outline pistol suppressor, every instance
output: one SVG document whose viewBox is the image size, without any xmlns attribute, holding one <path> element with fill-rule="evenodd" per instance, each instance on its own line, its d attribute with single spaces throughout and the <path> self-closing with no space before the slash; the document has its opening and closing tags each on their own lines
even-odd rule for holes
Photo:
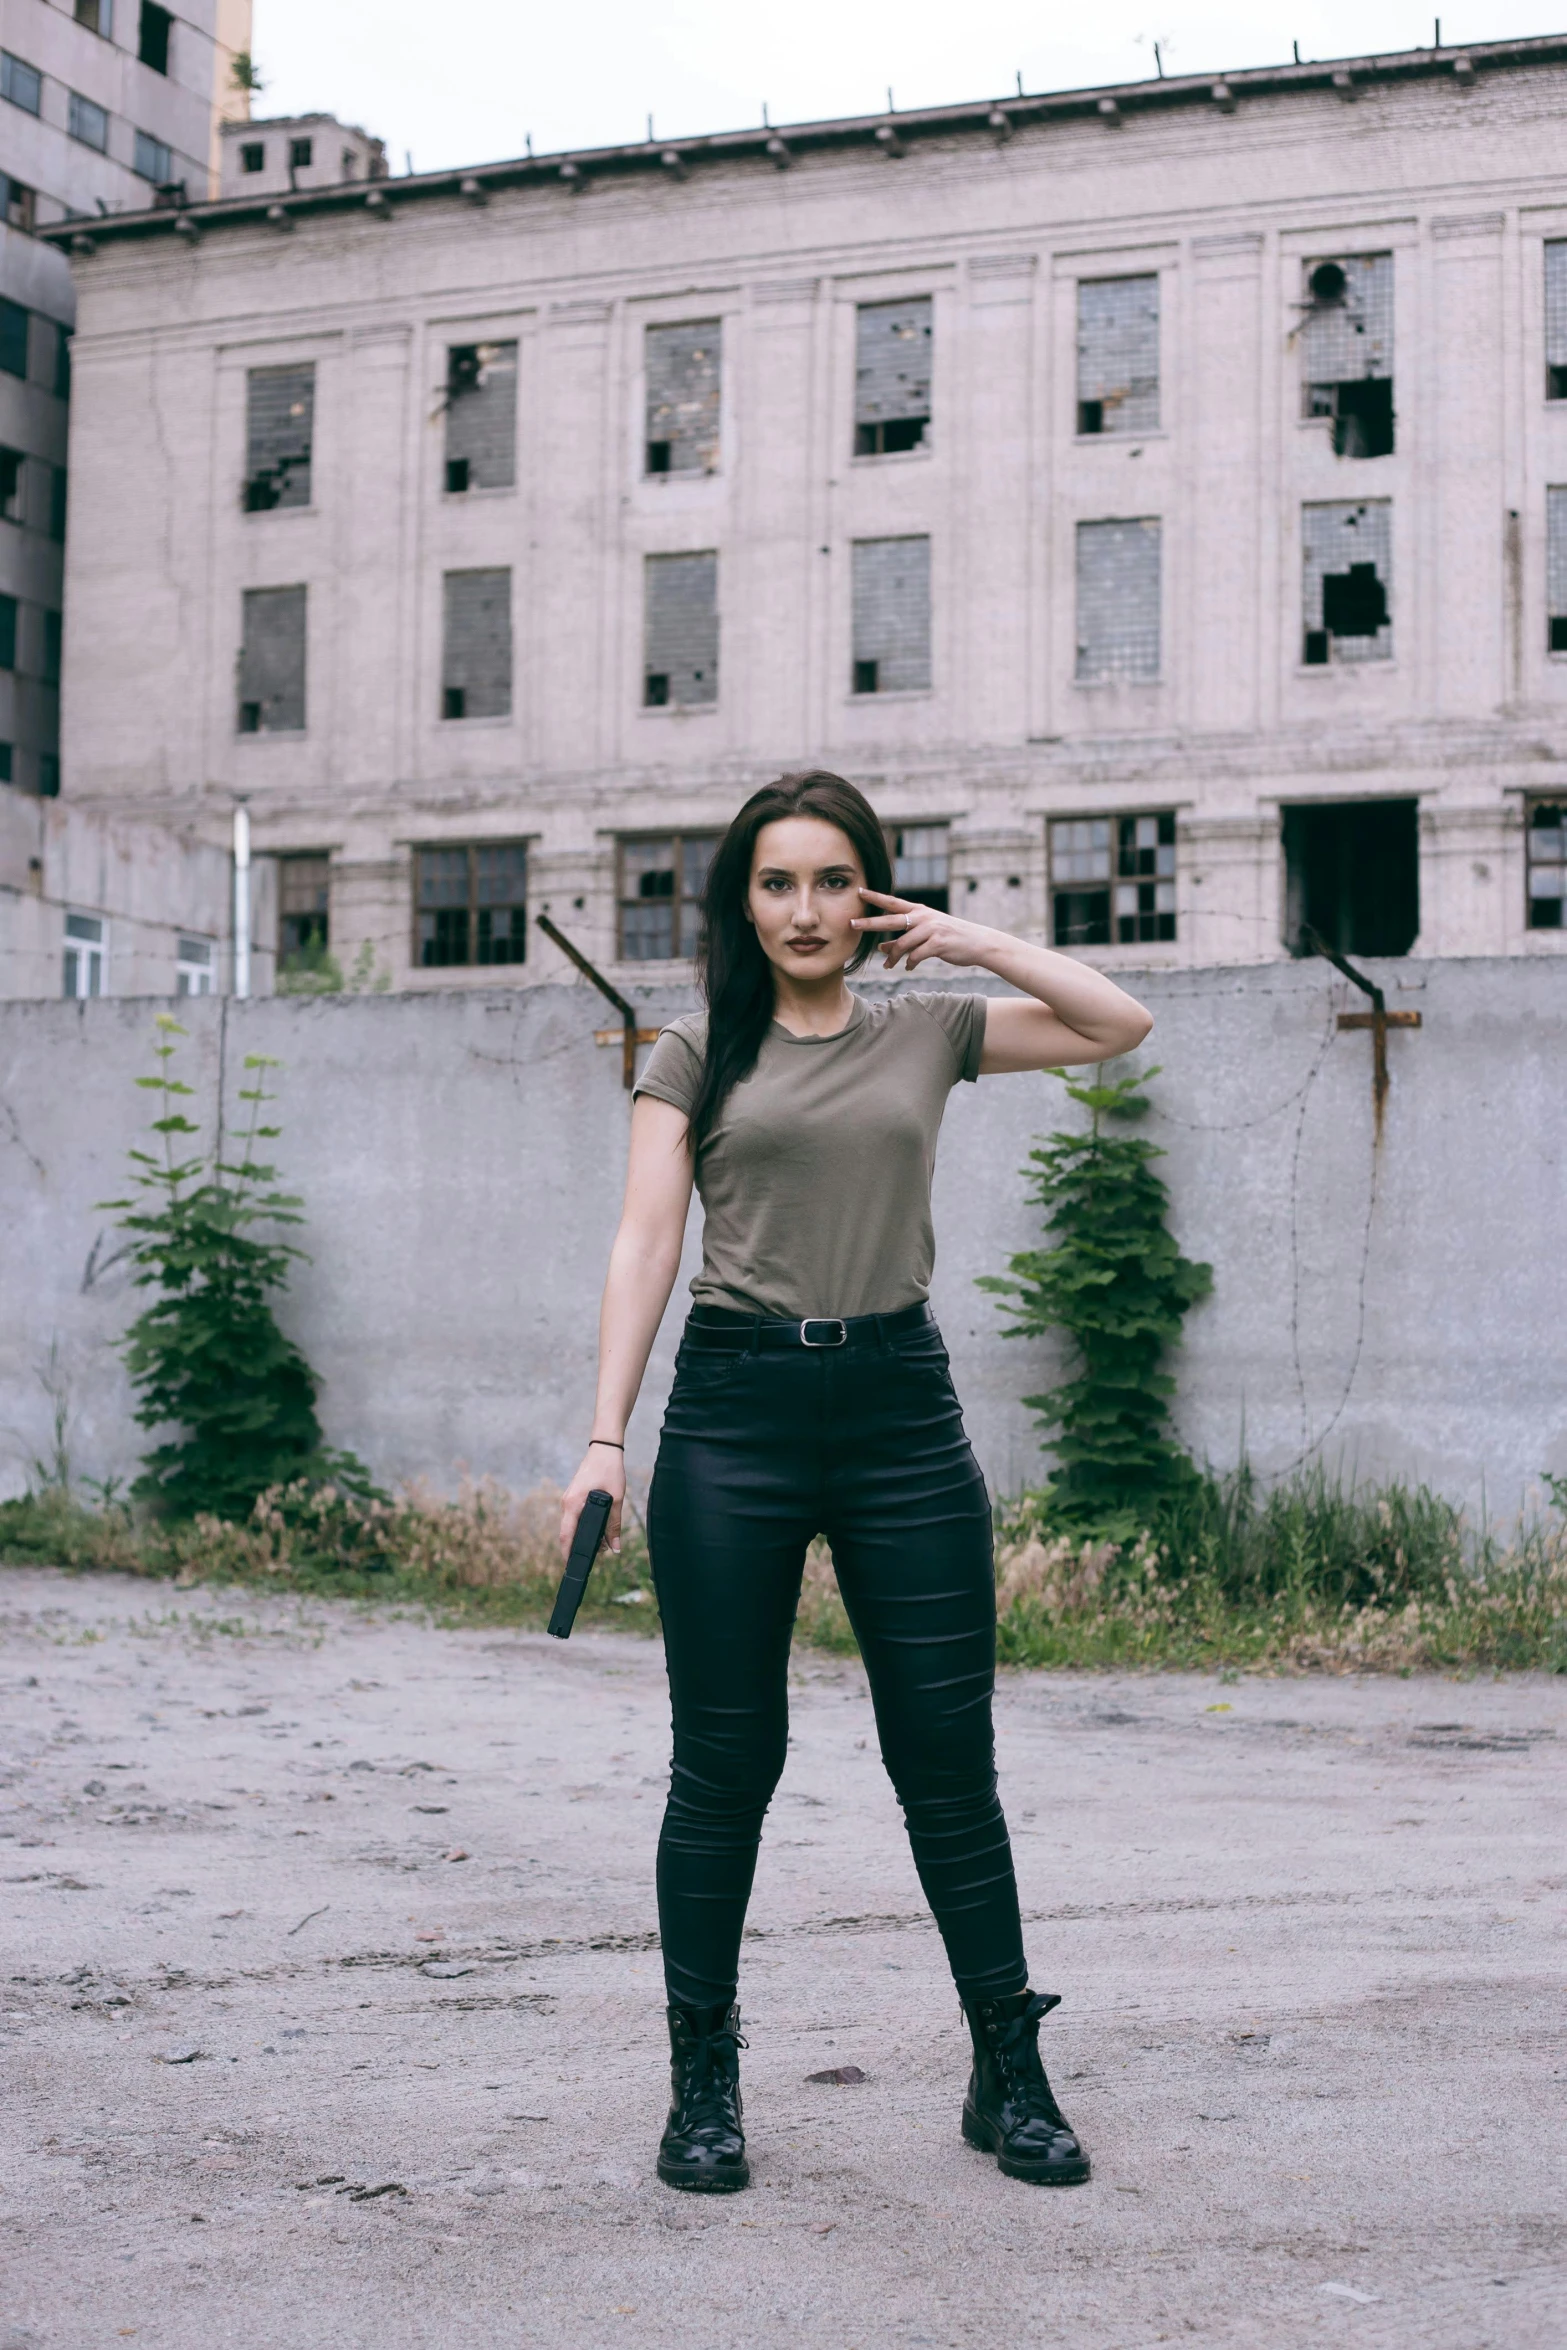
<svg viewBox="0 0 1567 2350">
<path fill-rule="evenodd" d="M 612 1504 L 612 1495 L 601 1489 L 593 1489 L 588 1494 L 580 1514 L 565 1570 L 547 1629 L 550 1635 L 563 1639 L 568 1638 L 585 1591 L 590 1571 L 602 1542 Z"/>
</svg>

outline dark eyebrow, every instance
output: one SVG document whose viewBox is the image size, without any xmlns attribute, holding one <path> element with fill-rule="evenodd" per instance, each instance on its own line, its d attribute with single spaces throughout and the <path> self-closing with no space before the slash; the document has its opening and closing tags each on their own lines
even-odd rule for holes
<svg viewBox="0 0 1567 2350">
<path fill-rule="evenodd" d="M 851 873 L 855 869 L 845 861 L 816 869 L 814 877 L 820 879 L 837 873 Z M 775 865 L 768 865 L 758 869 L 760 878 L 776 873 L 792 879 L 794 869 Z"/>
</svg>

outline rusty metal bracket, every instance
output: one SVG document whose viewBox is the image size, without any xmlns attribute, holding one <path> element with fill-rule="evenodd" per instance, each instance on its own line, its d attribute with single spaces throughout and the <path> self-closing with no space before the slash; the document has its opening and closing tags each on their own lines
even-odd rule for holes
<svg viewBox="0 0 1567 2350">
<path fill-rule="evenodd" d="M 1376 1142 L 1381 1142 L 1389 1079 L 1386 1042 L 1388 1028 L 1418 1029 L 1423 1025 L 1420 1011 L 1387 1011 L 1383 991 L 1321 938 L 1308 924 L 1302 930 L 1303 939 L 1313 952 L 1321 955 L 1372 1000 L 1371 1012 L 1339 1013 L 1336 1024 L 1338 1032 L 1370 1030 L 1373 1037 L 1373 1093 Z"/>
<path fill-rule="evenodd" d="M 595 1041 L 600 1044 L 621 1041 L 623 1053 L 623 1085 L 630 1091 L 635 1083 L 635 1056 L 637 1044 L 655 1041 L 659 1030 L 640 1028 L 635 1008 L 544 913 L 536 915 L 536 926 L 550 938 L 576 967 L 611 1003 L 622 1016 L 622 1028 L 595 1031 Z"/>
</svg>

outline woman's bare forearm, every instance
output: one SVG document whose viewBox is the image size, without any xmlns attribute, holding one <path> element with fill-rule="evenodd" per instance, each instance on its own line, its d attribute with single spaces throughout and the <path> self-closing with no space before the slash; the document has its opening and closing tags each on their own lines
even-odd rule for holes
<svg viewBox="0 0 1567 2350">
<path fill-rule="evenodd" d="M 646 1369 L 649 1356 L 678 1273 L 681 1249 L 621 1229 L 612 1246 L 600 1310 L 598 1379 L 592 1435 L 622 1442 Z"/>
<path fill-rule="evenodd" d="M 979 963 L 1047 1008 L 1079 1036 L 1095 1044 L 1125 1051 L 1143 1038 L 1153 1024 L 1144 1009 L 1109 977 L 1075 958 L 991 929 Z"/>
</svg>

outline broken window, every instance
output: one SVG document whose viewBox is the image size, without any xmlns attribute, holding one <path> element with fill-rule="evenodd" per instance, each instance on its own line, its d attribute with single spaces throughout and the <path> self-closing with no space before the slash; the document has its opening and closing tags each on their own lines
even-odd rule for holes
<svg viewBox="0 0 1567 2350">
<path fill-rule="evenodd" d="M 0 447 L 0 518 L 16 523 L 24 521 L 23 490 L 25 459 L 23 453 L 6 447 Z"/>
<path fill-rule="evenodd" d="M 173 15 L 154 0 L 142 0 L 139 23 L 138 55 L 140 63 L 165 76 L 170 72 L 170 50 Z"/>
<path fill-rule="evenodd" d="M 717 554 L 705 553 L 648 556 L 645 560 L 644 707 L 700 706 L 717 700 L 719 632 L 717 600 Z"/>
<path fill-rule="evenodd" d="M 1567 805 L 1539 802 L 1529 808 L 1527 831 L 1527 924 L 1529 928 L 1560 930 L 1567 926 L 1563 906 L 1567 898 Z"/>
<path fill-rule="evenodd" d="M 278 860 L 278 962 L 280 975 L 319 968 L 330 944 L 330 856 L 325 854 L 284 854 Z"/>
<path fill-rule="evenodd" d="M 1393 648 L 1390 599 L 1391 577 L 1392 508 L 1389 500 L 1362 504 L 1340 502 L 1306 505 L 1301 512 L 1304 573 L 1304 664 L 1391 659 Z"/>
<path fill-rule="evenodd" d="M 1567 487 L 1548 487 L 1547 492 L 1547 597 L 1548 616 L 1547 648 L 1550 653 L 1567 653 Z"/>
<path fill-rule="evenodd" d="M 517 346 L 515 340 L 448 347 L 447 356 L 444 488 L 457 495 L 478 488 L 506 488 L 514 485 Z"/>
<path fill-rule="evenodd" d="M 1545 242 L 1543 250 L 1544 270 L 1545 346 L 1546 378 L 1545 396 L 1549 400 L 1567 400 L 1567 240 Z"/>
<path fill-rule="evenodd" d="M 176 995 L 180 997 L 206 996 L 214 993 L 214 945 L 211 940 L 182 935 L 177 938 Z"/>
<path fill-rule="evenodd" d="M 36 68 L 8 52 L 0 52 L 0 96 L 32 115 L 37 116 L 41 113 L 41 74 Z"/>
<path fill-rule="evenodd" d="M 857 541 L 852 544 L 852 692 L 863 695 L 927 689 L 931 683 L 930 539 L 926 536 Z"/>
<path fill-rule="evenodd" d="M 65 919 L 65 938 L 63 960 L 63 995 L 69 999 L 97 998 L 105 993 L 107 941 L 105 921 L 97 917 L 67 913 Z"/>
<path fill-rule="evenodd" d="M 1386 253 L 1309 262 L 1305 265 L 1305 311 L 1300 329 L 1305 417 L 1331 419 L 1333 448 L 1341 457 L 1370 458 L 1394 452 L 1393 361 L 1393 255 Z"/>
<path fill-rule="evenodd" d="M 721 394 L 721 319 L 710 319 L 684 324 L 648 327 L 645 331 L 645 472 L 650 475 L 716 471 L 719 459 Z"/>
<path fill-rule="evenodd" d="M 306 506 L 311 502 L 314 378 L 313 364 L 250 370 L 247 376 L 247 446 L 244 506 L 247 513 Z"/>
<path fill-rule="evenodd" d="M 416 962 L 424 969 L 521 964 L 525 959 L 527 850 L 523 842 L 421 848 L 416 851 Z"/>
<path fill-rule="evenodd" d="M 1176 938 L 1174 812 L 1052 820 L 1049 846 L 1053 941 L 1058 947 L 1169 942 Z"/>
<path fill-rule="evenodd" d="M 307 589 L 300 585 L 243 592 L 243 634 L 238 666 L 238 731 L 242 733 L 297 731 L 305 727 Z"/>
<path fill-rule="evenodd" d="M 509 568 L 447 572 L 443 581 L 442 719 L 452 720 L 509 716 L 512 705 L 511 574 Z"/>
<path fill-rule="evenodd" d="M 1157 679 L 1161 669 L 1161 524 L 1157 518 L 1079 522 L 1076 534 L 1076 678 L 1082 682 Z"/>
<path fill-rule="evenodd" d="M 1130 277 L 1080 282 L 1077 291 L 1077 430 L 1080 435 L 1134 434 L 1159 428 L 1159 279 L 1155 273 Z"/>
<path fill-rule="evenodd" d="M 877 456 L 908 451 L 927 443 L 930 428 L 933 314 L 933 300 L 928 296 L 858 306 L 856 325 L 855 455 Z"/>
<path fill-rule="evenodd" d="M 946 823 L 890 828 L 886 837 L 893 870 L 892 894 L 947 912 L 949 905 L 949 828 Z"/>
<path fill-rule="evenodd" d="M 112 0 L 74 0 L 74 20 L 87 29 L 105 39 L 112 38 Z"/>
<path fill-rule="evenodd" d="M 622 838 L 617 845 L 618 959 L 629 961 L 687 958 L 695 955 L 700 935 L 701 898 L 709 866 L 720 836 L 714 833 Z"/>
<path fill-rule="evenodd" d="M 1307 926 L 1342 955 L 1401 956 L 1410 950 L 1419 931 L 1418 803 L 1412 799 L 1355 801 L 1285 808 L 1282 815 L 1286 878 L 1286 944 L 1295 955 L 1312 951 L 1304 935 Z"/>
</svg>

